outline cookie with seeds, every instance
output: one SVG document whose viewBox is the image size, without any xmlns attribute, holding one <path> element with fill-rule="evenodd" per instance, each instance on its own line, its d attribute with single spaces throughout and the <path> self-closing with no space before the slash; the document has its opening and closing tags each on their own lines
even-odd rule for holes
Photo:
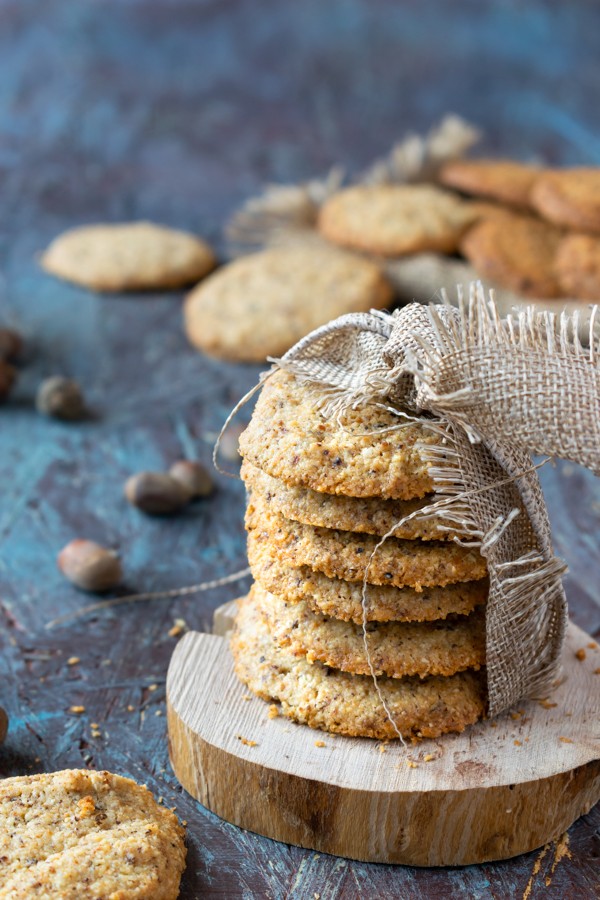
<svg viewBox="0 0 600 900">
<path fill-rule="evenodd" d="M 178 897 L 180 880 L 185 864 L 184 830 L 173 813 L 157 804 L 149 790 L 131 780 L 105 771 L 67 770 L 51 773 L 8 778 L 0 782 L 0 858 L 1 862 L 0 898 L 8 900 L 95 900 L 102 898 L 124 900 L 173 900 Z"/>
<path fill-rule="evenodd" d="M 329 418 L 318 409 L 325 395 L 322 389 L 303 384 L 283 370 L 278 370 L 263 385 L 250 423 L 240 438 L 240 453 L 248 461 L 268 474 L 288 484 L 300 486 L 317 491 L 356 497 L 376 497 L 406 500 L 423 497 L 434 489 L 422 447 L 439 445 L 441 439 L 421 423 L 410 424 L 381 405 L 371 404 L 347 411 L 339 418 Z"/>
<path fill-rule="evenodd" d="M 447 163 L 440 169 L 439 180 L 444 186 L 479 197 L 485 197 L 503 203 L 526 208 L 530 206 L 529 196 L 533 184 L 540 171 L 537 167 L 506 159 L 483 159 L 479 160 L 457 159 Z"/>
<path fill-rule="evenodd" d="M 485 559 L 475 550 L 454 543 L 411 541 L 390 537 L 376 550 L 380 539 L 374 536 L 306 525 L 289 520 L 270 510 L 268 504 L 252 498 L 247 506 L 246 523 L 248 530 L 248 555 L 254 554 L 254 546 L 267 545 L 272 556 L 294 567 L 307 566 L 332 578 L 339 578 L 353 582 L 362 582 L 366 574 L 368 583 L 420 589 L 429 586 L 440 586 L 460 582 L 478 580 L 486 575 Z"/>
<path fill-rule="evenodd" d="M 473 219 L 469 206 L 456 195 L 432 185 L 385 185 L 356 185 L 336 193 L 325 202 L 320 211 L 318 225 L 321 234 L 335 244 L 369 253 L 389 257 L 427 251 L 453 253 L 456 249 L 461 235 Z"/>
<path fill-rule="evenodd" d="M 254 693 L 266 700 L 280 702 L 282 714 L 297 722 L 332 733 L 385 740 L 399 737 L 396 729 L 407 739 L 433 738 L 448 732 L 460 732 L 484 715 L 486 700 L 485 676 L 483 672 L 466 671 L 447 677 L 434 675 L 422 680 L 417 677 L 398 679 L 380 678 L 378 684 L 396 727 L 391 722 L 370 676 L 355 675 L 330 669 L 318 662 L 311 664 L 276 646 L 256 603 L 251 595 L 240 602 L 231 644 L 236 674 Z"/>
<path fill-rule="evenodd" d="M 275 247 L 237 259 L 222 268 L 190 293 L 186 299 L 184 311 L 186 333 L 192 344 L 211 356 L 242 362 L 262 362 L 269 356 L 279 356 L 312 330 L 343 314 L 384 308 L 391 303 L 393 291 L 385 277 L 374 263 L 326 245 L 293 244 Z"/>
<path fill-rule="evenodd" d="M 269 546 L 250 539 L 248 550 L 253 577 L 262 587 L 290 603 L 303 601 L 315 612 L 340 620 L 361 624 L 363 620 L 362 598 L 363 586 L 361 582 L 350 582 L 337 578 L 331 578 L 306 566 L 293 567 L 271 555 Z M 489 586 L 485 577 L 477 581 L 456 583 L 440 587 L 424 587 L 420 592 L 412 588 L 400 588 L 384 585 L 366 585 L 366 617 L 368 622 L 387 622 L 391 621 L 422 622 L 441 620 L 451 615 L 467 615 L 486 602 Z"/>
<path fill-rule="evenodd" d="M 305 601 L 290 604 L 255 584 L 253 588 L 253 597 L 264 617 L 274 642 L 295 656 L 302 656 L 310 663 L 318 661 L 332 668 L 358 675 L 376 674 L 396 678 L 417 675 L 422 678 L 431 675 L 451 675 L 471 668 L 478 669 L 485 664 L 485 616 L 481 610 L 470 615 L 433 622 L 420 623 L 392 622 L 366 624 L 366 638 L 372 672 L 365 651 L 362 626 L 327 617 L 314 612 Z"/>
<path fill-rule="evenodd" d="M 292 485 L 270 476 L 245 460 L 241 469 L 241 476 L 250 492 L 268 503 L 271 509 L 290 519 L 306 524 L 383 536 L 405 517 L 413 515 L 434 502 L 433 494 L 417 500 L 382 500 L 378 498 L 355 498 L 323 493 Z M 445 540 L 452 536 L 447 527 L 440 526 L 435 517 L 423 520 L 413 517 L 393 533 L 397 537 L 409 539 L 434 540 Z"/>
<path fill-rule="evenodd" d="M 600 169 L 591 167 L 544 171 L 535 181 L 531 191 L 531 202 L 536 211 L 547 220 L 561 227 L 582 231 L 600 232 Z"/>
<path fill-rule="evenodd" d="M 102 292 L 159 290 L 179 287 L 201 279 L 213 269 L 216 263 L 215 255 L 206 242 L 192 234 L 146 222 L 134 222 L 121 224 L 102 224 L 79 227 L 63 233 L 52 242 L 42 256 L 40 262 L 46 271 L 62 279 Z"/>
<path fill-rule="evenodd" d="M 461 243 L 460 250 L 476 269 L 481 276 L 525 296 L 542 298 L 560 296 L 561 289 L 555 269 L 555 260 L 563 232 L 549 224 L 525 215 L 508 214 L 503 216 L 485 218 L 470 228 Z"/>
<path fill-rule="evenodd" d="M 564 237 L 559 246 L 556 258 L 556 269 L 561 286 L 565 295 L 595 302 L 600 301 L 600 236 L 588 234 L 569 234 Z"/>
</svg>

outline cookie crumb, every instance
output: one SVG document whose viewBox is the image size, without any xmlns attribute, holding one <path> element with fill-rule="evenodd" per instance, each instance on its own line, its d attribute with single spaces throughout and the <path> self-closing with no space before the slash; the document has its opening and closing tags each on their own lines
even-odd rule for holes
<svg viewBox="0 0 600 900">
<path fill-rule="evenodd" d="M 157 690 L 158 688 L 158 684 L 154 683 L 148 686 L 148 691 L 153 692 Z"/>
<path fill-rule="evenodd" d="M 67 661 L 67 665 L 69 666 L 73 666 L 79 663 L 80 662 L 80 658 L 76 656 L 71 656 Z"/>
<path fill-rule="evenodd" d="M 325 742 L 321 740 L 318 740 L 314 742 L 315 747 L 319 747 L 319 748 L 327 746 Z"/>
<path fill-rule="evenodd" d="M 249 701 L 252 699 L 251 695 L 247 694 L 243 694 L 241 699 L 244 701 L 248 702 Z"/>
<path fill-rule="evenodd" d="M 155 712 L 155 716 L 160 717 L 158 716 L 162 716 L 162 710 L 158 709 Z"/>
<path fill-rule="evenodd" d="M 425 762 L 429 762 L 434 760 L 436 755 L 429 753 L 423 757 L 423 761 Z"/>
<path fill-rule="evenodd" d="M 407 760 L 407 766 L 412 769 L 414 769 L 418 768 L 418 764 L 411 760 Z"/>
<path fill-rule="evenodd" d="M 576 651 L 575 656 L 579 661 L 584 661 L 586 658 L 586 652 L 584 648 L 580 648 L 580 649 Z"/>
<path fill-rule="evenodd" d="M 387 752 L 387 743 L 380 743 L 378 747 L 379 752 L 382 753 L 382 754 Z"/>
<path fill-rule="evenodd" d="M 594 674 L 599 675 L 600 675 L 600 667 L 594 670 Z"/>
<path fill-rule="evenodd" d="M 522 746 L 522 742 L 516 739 L 513 742 L 516 747 L 518 747 Z"/>
<path fill-rule="evenodd" d="M 587 644 L 587 648 L 590 649 L 594 650 L 598 649 L 598 645 L 596 642 L 592 641 Z"/>
<path fill-rule="evenodd" d="M 559 741 L 563 742 L 564 743 L 573 743 L 573 740 L 567 737 L 563 736 L 559 736 Z"/>
<path fill-rule="evenodd" d="M 127 707 L 127 711 L 129 712 L 133 712 L 135 709 L 136 708 L 132 705 L 130 703 Z"/>
<path fill-rule="evenodd" d="M 556 708 L 558 704 L 550 701 L 546 699 L 542 699 L 538 701 L 540 706 L 541 706 L 546 709 Z"/>
<path fill-rule="evenodd" d="M 83 714 L 85 711 L 85 706 L 81 705 L 74 705 L 69 708 L 69 712 L 70 712 L 77 715 Z"/>
<path fill-rule="evenodd" d="M 244 745 L 249 747 L 253 747 L 257 746 L 257 742 L 246 738 L 240 735 L 237 735 L 238 740 Z"/>
<path fill-rule="evenodd" d="M 168 631 L 168 637 L 176 637 L 180 635 L 187 630 L 187 626 L 185 620 L 180 618 L 176 618 L 172 627 Z"/>
<path fill-rule="evenodd" d="M 268 716 L 270 720 L 279 716 L 279 710 L 276 704 L 270 704 L 268 711 Z"/>
<path fill-rule="evenodd" d="M 523 714 L 519 711 L 516 712 L 511 712 L 510 715 L 511 719 L 515 720 L 519 720 Z"/>
</svg>

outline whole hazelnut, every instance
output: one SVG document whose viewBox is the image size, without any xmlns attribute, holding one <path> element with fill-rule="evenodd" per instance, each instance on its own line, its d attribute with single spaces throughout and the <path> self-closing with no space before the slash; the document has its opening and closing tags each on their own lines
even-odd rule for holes
<svg viewBox="0 0 600 900">
<path fill-rule="evenodd" d="M 218 455 L 230 461 L 235 461 L 240 462 L 239 443 L 239 438 L 246 427 L 240 424 L 234 423 L 229 425 L 220 438 Z"/>
<path fill-rule="evenodd" d="M 23 349 L 23 341 L 21 335 L 15 330 L 8 328 L 0 328 L 0 359 L 11 362 L 15 361 L 20 355 Z"/>
<path fill-rule="evenodd" d="M 79 385 L 74 381 L 62 376 L 52 376 L 42 382 L 38 390 L 36 401 L 36 407 L 39 412 L 55 418 L 74 421 L 85 417 L 85 402 Z"/>
<path fill-rule="evenodd" d="M 92 541 L 81 539 L 76 539 L 67 544 L 59 554 L 57 560 L 59 568 L 66 578 L 82 590 L 100 593 L 115 587 L 122 579 L 122 568 L 117 554 Z"/>
<path fill-rule="evenodd" d="M 142 511 L 152 515 L 167 515 L 180 511 L 189 501 L 190 497 L 188 492 L 179 481 L 165 473 L 145 471 L 132 476 L 125 483 L 124 492 L 127 500 Z"/>
<path fill-rule="evenodd" d="M 213 492 L 214 486 L 212 478 L 209 472 L 203 465 L 198 462 L 189 460 L 179 460 L 172 465 L 169 470 L 169 475 L 183 486 L 188 493 L 189 499 L 194 499 L 208 496 Z"/>
<path fill-rule="evenodd" d="M 7 398 L 17 378 L 17 372 L 14 367 L 4 360 L 0 359 L 0 402 Z"/>
</svg>

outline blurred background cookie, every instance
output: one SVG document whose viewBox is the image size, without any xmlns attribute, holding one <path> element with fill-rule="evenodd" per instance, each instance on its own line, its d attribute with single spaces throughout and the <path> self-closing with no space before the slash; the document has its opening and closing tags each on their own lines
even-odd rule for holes
<svg viewBox="0 0 600 900">
<path fill-rule="evenodd" d="M 543 173 L 536 179 L 531 192 L 531 203 L 540 215 L 557 225 L 581 231 L 600 232 L 600 168 L 569 168 L 569 169 L 549 171 Z"/>
<path fill-rule="evenodd" d="M 465 159 L 451 161 L 443 166 L 439 175 L 439 181 L 446 186 L 474 196 L 489 198 L 503 203 L 526 208 L 530 205 L 529 196 L 532 185 L 539 171 L 536 167 L 506 159 L 490 160 L 486 159 L 476 160 Z"/>
</svg>

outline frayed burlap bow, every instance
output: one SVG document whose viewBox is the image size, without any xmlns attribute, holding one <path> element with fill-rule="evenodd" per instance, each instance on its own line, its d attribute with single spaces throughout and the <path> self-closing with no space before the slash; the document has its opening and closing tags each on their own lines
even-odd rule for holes
<svg viewBox="0 0 600 900">
<path fill-rule="evenodd" d="M 593 311 L 588 349 L 580 345 L 577 318 L 536 312 L 532 308 L 514 318 L 500 319 L 492 298 L 487 299 L 481 285 L 473 285 L 468 299 L 459 296 L 458 309 L 447 303 L 428 307 L 413 303 L 390 315 L 379 313 L 346 315 L 311 333 L 276 362 L 298 378 L 324 386 L 325 414 L 336 415 L 349 406 L 377 400 L 402 408 L 439 434 L 437 444 L 422 445 L 435 489 L 435 501 L 418 515 L 434 516 L 460 534 L 461 539 L 479 547 L 489 568 L 490 588 L 486 617 L 487 668 L 490 715 L 498 714 L 522 698 L 545 692 L 558 674 L 566 620 L 566 604 L 561 578 L 566 566 L 554 556 L 546 508 L 531 453 L 567 458 L 600 473 L 600 377 Z"/>
</svg>

